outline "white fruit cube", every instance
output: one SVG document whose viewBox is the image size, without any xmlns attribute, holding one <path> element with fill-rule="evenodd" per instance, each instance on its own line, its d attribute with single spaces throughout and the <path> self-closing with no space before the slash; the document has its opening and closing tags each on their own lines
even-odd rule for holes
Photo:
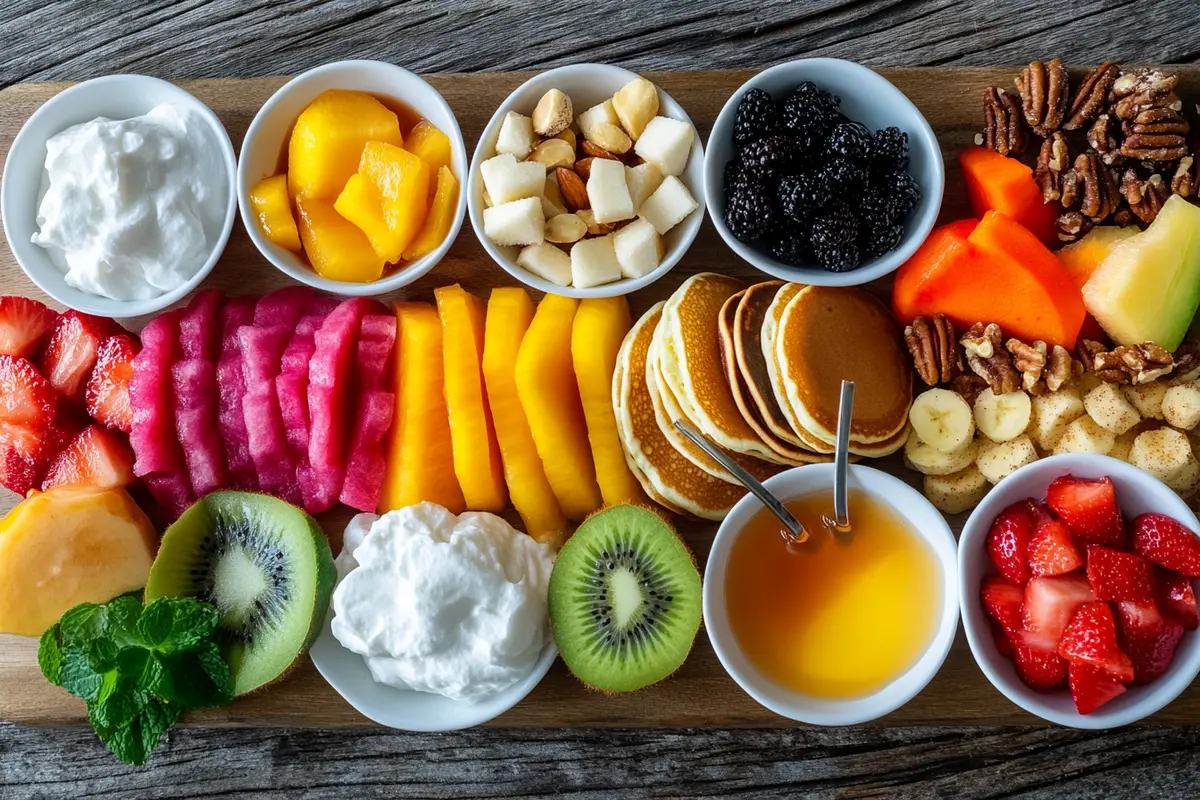
<svg viewBox="0 0 1200 800">
<path fill-rule="evenodd" d="M 545 221 L 540 198 L 531 197 L 498 205 L 484 210 L 483 215 L 485 233 L 492 242 L 501 245 L 530 245 L 543 242 Z"/>
<path fill-rule="evenodd" d="M 572 285 L 572 266 L 571 257 L 554 245 L 544 242 L 527 246 L 517 255 L 516 264 L 538 276 L 558 286 L 565 287 Z"/>
<path fill-rule="evenodd" d="M 531 118 L 510 110 L 504 118 L 499 131 L 495 149 L 498 154 L 511 154 L 520 159 L 525 158 L 533 148 L 536 141 Z"/>
<path fill-rule="evenodd" d="M 635 167 L 626 167 L 626 180 L 634 207 L 635 214 L 639 212 L 643 204 L 659 187 L 663 181 L 664 177 L 661 171 L 653 164 L 646 162 Z"/>
<path fill-rule="evenodd" d="M 655 164 L 665 175 L 679 176 L 686 168 L 695 134 L 693 127 L 689 123 L 671 118 L 659 116 L 649 122 L 638 139 L 633 151 L 645 161 Z"/>
<path fill-rule="evenodd" d="M 615 254 L 622 273 L 627 278 L 639 278 L 651 272 L 660 265 L 664 252 L 662 238 L 653 225 L 644 219 L 639 219 L 613 233 Z"/>
<path fill-rule="evenodd" d="M 611 99 L 586 110 L 578 116 L 576 121 L 580 130 L 586 138 L 590 139 L 589 134 L 598 123 L 605 123 L 620 127 L 620 120 Z"/>
<path fill-rule="evenodd" d="M 641 206 L 639 214 L 653 225 L 660 234 L 664 235 L 698 208 L 698 204 L 684 184 L 676 177 L 669 175 Z"/>
<path fill-rule="evenodd" d="M 573 285 L 578 288 L 588 288 L 613 282 L 622 278 L 620 265 L 617 259 L 612 235 L 578 241 L 572 247 L 570 256 L 572 279 Z"/>
<path fill-rule="evenodd" d="M 634 214 L 634 206 L 626 182 L 624 165 L 619 161 L 607 159 L 594 159 L 586 186 L 589 203 L 597 223 L 612 223 L 632 218 Z"/>
<path fill-rule="evenodd" d="M 495 206 L 526 198 L 542 196 L 546 180 L 546 174 L 543 165 L 536 162 L 520 162 L 511 154 L 500 154 L 481 163 L 480 169 L 485 191 Z"/>
</svg>

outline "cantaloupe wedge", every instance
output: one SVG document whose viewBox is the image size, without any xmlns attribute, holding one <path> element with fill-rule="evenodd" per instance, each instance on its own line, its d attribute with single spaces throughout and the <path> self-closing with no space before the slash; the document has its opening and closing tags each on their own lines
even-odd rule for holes
<svg viewBox="0 0 1200 800">
<path fill-rule="evenodd" d="M 569 519 L 579 522 L 602 505 L 603 500 L 596 478 L 583 410 L 574 373 L 571 352 L 572 327 L 579 301 L 555 295 L 546 295 L 539 305 L 519 350 L 515 374 L 519 397 L 548 480 L 563 511 Z"/>
<path fill-rule="evenodd" d="M 624 297 L 582 299 L 573 323 L 571 348 L 574 370 L 581 399 L 598 483 L 605 505 L 648 502 L 639 484 L 629 469 L 618 435 L 612 403 L 612 379 L 618 352 L 632 324 L 628 304 Z"/>
<path fill-rule="evenodd" d="M 462 513 L 466 508 L 463 494 L 454 473 L 449 419 L 444 396 L 442 329 L 437 310 L 431 304 L 415 302 L 395 303 L 394 310 L 397 318 L 396 367 L 394 374 L 395 411 L 387 442 L 386 475 L 378 512 L 383 513 L 425 501 L 441 505 L 454 514 Z"/>
<path fill-rule="evenodd" d="M 515 377 L 516 362 L 522 341 L 534 315 L 534 306 L 525 290 L 517 287 L 494 288 L 487 307 L 483 369 L 487 393 L 511 501 L 520 515 L 530 536 L 542 542 L 558 547 L 567 533 L 567 522 L 547 478 L 519 398 Z"/>
</svg>

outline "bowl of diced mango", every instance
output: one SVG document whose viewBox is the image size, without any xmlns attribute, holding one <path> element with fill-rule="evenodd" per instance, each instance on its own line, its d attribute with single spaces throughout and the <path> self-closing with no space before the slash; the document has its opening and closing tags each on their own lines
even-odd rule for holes
<svg viewBox="0 0 1200 800">
<path fill-rule="evenodd" d="M 463 137 L 453 112 L 437 90 L 409 70 L 383 62 L 358 60 L 331 63 L 298 75 L 278 90 L 261 108 L 248 129 L 238 162 L 238 196 L 242 219 L 250 237 L 267 260 L 292 278 L 322 290 L 343 295 L 376 295 L 404 286 L 430 271 L 446 253 L 463 223 L 467 200 L 460 186 L 468 164 Z"/>
</svg>

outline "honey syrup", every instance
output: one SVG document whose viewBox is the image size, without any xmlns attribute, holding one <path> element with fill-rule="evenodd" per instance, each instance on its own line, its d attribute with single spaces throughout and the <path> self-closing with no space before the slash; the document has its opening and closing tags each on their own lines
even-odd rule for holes
<svg viewBox="0 0 1200 800">
<path fill-rule="evenodd" d="M 782 537 L 778 520 L 763 508 L 733 542 L 727 566 L 725 597 L 731 629 L 748 659 L 765 675 L 782 686 L 810 697 L 838 700 L 860 698 L 876 692 L 906 672 L 926 650 L 938 626 L 942 596 L 941 568 L 931 546 L 897 513 L 873 495 L 857 490 L 849 491 L 849 505 L 852 533 L 843 536 L 830 533 L 821 518 L 832 513 L 832 492 L 822 492 L 801 497 L 785 503 L 811 534 L 805 543 L 791 546 Z"/>
</svg>

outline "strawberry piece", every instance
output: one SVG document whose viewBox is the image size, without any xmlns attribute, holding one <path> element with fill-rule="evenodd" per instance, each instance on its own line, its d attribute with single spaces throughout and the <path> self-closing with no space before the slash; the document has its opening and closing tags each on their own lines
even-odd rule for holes
<svg viewBox="0 0 1200 800">
<path fill-rule="evenodd" d="M 1025 501 L 1027 510 L 1029 512 L 1033 525 L 1035 531 L 1045 524 L 1056 520 L 1047 505 L 1043 502 L 1034 500 L 1031 498 Z"/>
<path fill-rule="evenodd" d="M 1052 519 L 1041 525 L 1029 543 L 1028 550 L 1028 562 L 1031 573 L 1036 576 L 1049 576 L 1068 573 L 1084 565 L 1084 560 L 1065 525 Z"/>
<path fill-rule="evenodd" d="M 108 427 L 128 433 L 132 430 L 133 410 L 129 395 L 129 387 L 133 374 L 133 362 L 140 350 L 140 345 L 131 334 L 119 334 L 105 339 L 98 348 L 96 363 L 88 380 L 85 392 L 85 404 L 88 414 L 98 422 Z"/>
<path fill-rule="evenodd" d="M 120 432 L 108 430 L 94 423 L 78 434 L 54 460 L 47 470 L 42 485 L 43 491 L 55 486 L 68 485 L 87 485 L 103 488 L 120 488 L 130 485 L 135 479 L 133 471 L 134 455 L 126 436 Z"/>
<path fill-rule="evenodd" d="M 1081 479 L 1068 475 L 1055 479 L 1048 488 L 1046 501 L 1050 508 L 1067 527 L 1077 540 L 1086 544 L 1097 544 L 1125 549 L 1125 534 L 1121 515 L 1116 501 L 1115 488 L 1110 478 L 1094 480 Z"/>
<path fill-rule="evenodd" d="M 57 313 L 38 301 L 29 298 L 14 296 L 2 296 L 0 300 L 0 354 L 28 358 L 36 356 L 38 347 L 58 317 Z"/>
<path fill-rule="evenodd" d="M 1161 602 L 1164 613 L 1181 624 L 1185 630 L 1196 630 L 1200 623 L 1200 615 L 1198 611 L 1195 593 L 1190 579 L 1173 573 L 1164 572 L 1160 579 L 1162 590 Z"/>
<path fill-rule="evenodd" d="M 1070 690 L 1078 712 L 1082 715 L 1090 714 L 1108 702 L 1125 693 L 1126 687 L 1120 682 L 1114 679 L 1102 670 L 1093 667 L 1083 662 L 1072 662 L 1069 666 L 1069 682 Z"/>
<path fill-rule="evenodd" d="M 1011 635 L 1022 629 L 1021 608 L 1024 595 L 1020 587 L 994 575 L 988 575 L 983 579 L 981 587 L 981 599 L 983 606 L 1006 634 Z"/>
<path fill-rule="evenodd" d="M 107 338 L 122 331 L 112 320 L 68 310 L 57 319 L 51 331 L 40 363 L 42 372 L 62 397 L 69 402 L 83 405 L 87 381 L 96 362 L 99 346 Z"/>
<path fill-rule="evenodd" d="M 1118 646 L 1115 623 L 1111 609 L 1106 603 L 1094 602 L 1082 605 L 1064 631 L 1058 646 L 1058 654 L 1072 662 L 1085 662 L 1104 670 L 1112 677 L 1123 682 L 1130 682 L 1134 676 L 1134 668 L 1129 658 Z"/>
<path fill-rule="evenodd" d="M 1079 608 L 1084 604 L 1095 602 L 1096 598 L 1090 585 L 1084 576 L 1076 574 L 1032 578 L 1025 588 L 1022 616 L 1025 629 L 1034 634 L 1039 634 L 1057 646 L 1064 631 Z"/>
<path fill-rule="evenodd" d="M 1156 592 L 1156 584 L 1152 564 L 1137 555 L 1117 551 L 1097 545 L 1090 545 L 1088 549 L 1087 576 L 1099 600 L 1153 602 Z"/>
<path fill-rule="evenodd" d="M 29 426 L 36 429 L 48 425 L 55 419 L 58 408 L 58 397 L 51 383 L 28 360 L 0 354 L 0 422 L 17 425 Z"/>
<path fill-rule="evenodd" d="M 1009 657 L 1013 656 L 1013 646 L 1009 639 L 1008 635 L 1000 625 L 993 620 L 989 620 L 989 626 L 992 632 L 995 645 L 998 651 L 1002 656 Z"/>
<path fill-rule="evenodd" d="M 0 484 L 22 496 L 38 486 L 47 467 L 64 445 L 68 438 L 56 424 L 33 426 L 0 422 Z"/>
<path fill-rule="evenodd" d="M 1010 582 L 1020 585 L 1026 584 L 1031 576 L 1027 561 L 1028 544 L 1035 530 L 1031 509 L 1032 501 L 1021 501 L 1011 505 L 1000 512 L 991 525 L 987 539 L 987 547 L 990 558 L 1002 576 Z"/>
<path fill-rule="evenodd" d="M 1025 684 L 1036 691 L 1048 692 L 1063 686 L 1068 680 L 1068 663 L 1052 649 L 1047 649 L 1022 645 L 1014 645 L 1013 652 L 1014 664 L 1018 675 Z"/>
<path fill-rule="evenodd" d="M 1133 520 L 1133 551 L 1152 562 L 1180 574 L 1193 578 L 1200 577 L 1200 542 L 1195 534 L 1175 520 L 1162 514 L 1146 513 Z"/>
<path fill-rule="evenodd" d="M 1184 632 L 1183 626 L 1177 621 L 1162 614 L 1153 600 L 1144 602 L 1125 601 L 1117 604 L 1117 616 L 1120 645 L 1131 661 L 1134 669 L 1134 683 L 1143 684 L 1151 681 L 1165 673 L 1173 659 L 1176 648 Z"/>
</svg>

